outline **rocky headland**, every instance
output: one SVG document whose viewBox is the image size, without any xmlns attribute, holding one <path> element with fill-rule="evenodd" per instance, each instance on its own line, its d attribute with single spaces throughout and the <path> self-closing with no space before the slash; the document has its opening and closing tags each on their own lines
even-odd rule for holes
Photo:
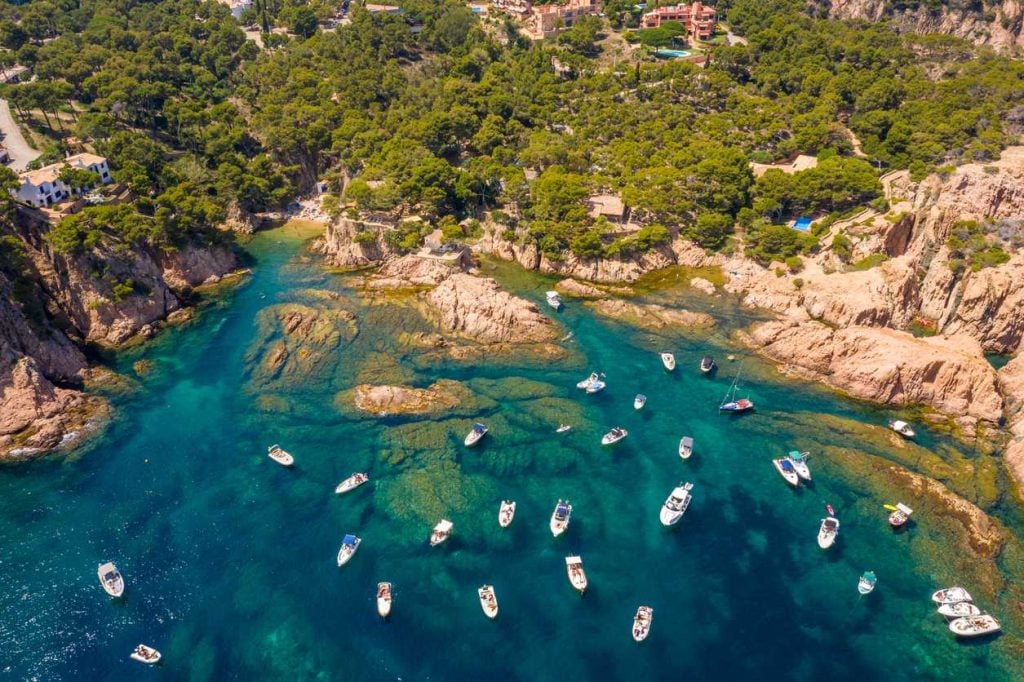
<svg viewBox="0 0 1024 682">
<path fill-rule="evenodd" d="M 669 327 L 685 329 L 706 329 L 715 326 L 715 319 L 707 313 L 695 312 L 653 304 L 646 304 L 630 302 L 619 299 L 599 299 L 601 300 L 586 302 L 586 306 L 600 315 L 626 322 L 645 329 L 657 330 Z"/>
</svg>

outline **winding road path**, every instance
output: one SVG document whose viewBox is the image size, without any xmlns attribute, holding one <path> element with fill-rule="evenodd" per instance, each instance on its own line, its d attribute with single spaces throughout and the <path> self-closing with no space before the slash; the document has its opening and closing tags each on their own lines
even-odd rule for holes
<svg viewBox="0 0 1024 682">
<path fill-rule="evenodd" d="M 8 164 L 14 171 L 19 172 L 25 170 L 30 162 L 40 156 L 41 152 L 32 148 L 23 136 L 11 113 L 7 100 L 0 98 L 0 131 L 3 135 L 3 145 L 9 154 L 10 160 Z"/>
</svg>

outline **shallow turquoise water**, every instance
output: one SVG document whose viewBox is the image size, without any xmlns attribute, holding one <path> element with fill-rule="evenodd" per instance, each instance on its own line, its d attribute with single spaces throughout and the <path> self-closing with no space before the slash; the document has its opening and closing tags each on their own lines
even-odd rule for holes
<svg viewBox="0 0 1024 682">
<path fill-rule="evenodd" d="M 760 411 L 742 418 L 721 417 L 715 409 L 731 378 L 731 364 L 711 379 L 698 376 L 695 363 L 707 348 L 724 358 L 724 337 L 658 336 L 600 320 L 572 301 L 558 319 L 574 336 L 567 362 L 437 363 L 395 345 L 396 332 L 427 329 L 411 309 L 363 308 L 343 278 L 325 274 L 298 254 L 301 242 L 278 231 L 259 235 L 250 247 L 257 263 L 251 282 L 204 311 L 199 321 L 114 360 L 126 374 L 139 358 L 155 363 L 140 389 L 116 400 L 119 418 L 96 444 L 71 456 L 0 469 L 0 679 L 255 679 L 438 680 L 787 679 L 800 680 L 1021 679 L 1004 652 L 1010 636 L 969 646 L 954 641 L 927 596 L 954 578 L 944 563 L 911 551 L 926 537 L 927 520 L 906 534 L 890 533 L 880 501 L 868 498 L 823 459 L 811 459 L 815 485 L 790 491 L 767 461 L 793 446 L 814 450 L 822 432 L 804 432 L 820 413 L 877 423 L 885 414 L 807 386 L 773 380 L 751 360 L 748 366 L 758 380 L 745 385 Z M 277 303 L 312 300 L 307 289 L 333 290 L 357 316 L 359 333 L 310 378 L 257 391 L 246 355 L 257 335 L 259 311 Z M 334 395 L 363 377 L 397 372 L 419 386 L 443 377 L 464 381 L 479 398 L 444 418 L 361 418 L 338 411 Z M 667 532 L 658 522 L 659 505 L 681 479 L 695 482 L 694 501 L 676 530 Z M 115 560 L 129 583 L 123 603 L 110 603 L 96 583 L 95 566 Z M 826 501 L 833 504 L 843 524 L 838 546 L 823 554 L 814 541 Z M 654 606 L 653 634 L 639 647 L 630 638 L 631 616 L 642 602 Z M 547 521 L 558 497 L 570 498 L 575 510 L 568 533 L 555 541 Z M 583 556 L 591 587 L 582 599 L 567 584 L 564 556 Z M 377 619 L 373 597 L 379 579 L 395 583 L 395 606 L 390 621 Z M 140 640 L 161 649 L 166 662 L 151 670 L 126 657 Z M 431 550 L 425 540 L 441 512 L 456 523 L 451 542 Z M 480 611 L 475 588 L 495 584 L 502 614 L 492 623 Z M 591 368 L 606 371 L 609 389 L 589 398 L 573 387 Z M 338 570 L 334 555 L 347 532 L 360 534 L 364 543 L 350 564 Z M 281 442 L 298 460 L 294 471 L 275 466 L 263 453 L 270 442 Z M 481 447 L 466 452 L 460 440 L 477 417 L 492 427 Z M 342 497 L 332 487 L 357 469 L 370 472 L 373 483 Z M 600 448 L 599 435 L 617 423 L 630 429 L 630 438 L 614 449 Z M 517 499 L 519 512 L 509 530 L 497 527 L 497 508 L 501 498 Z M 857 577 L 868 568 L 880 575 L 876 592 L 863 600 L 856 594 Z M 541 302 L 545 283 L 514 277 L 508 284 Z M 662 372 L 655 350 L 673 347 L 680 365 L 674 376 Z M 681 434 L 696 436 L 697 454 L 684 464 L 675 453 Z M 642 390 L 650 399 L 643 413 L 632 410 L 633 395 Z M 568 418 L 577 426 L 557 439 L 553 427 Z M 272 410 L 257 400 L 260 392 L 276 395 Z M 399 352 L 401 368 L 388 367 L 387 356 Z"/>
</svg>

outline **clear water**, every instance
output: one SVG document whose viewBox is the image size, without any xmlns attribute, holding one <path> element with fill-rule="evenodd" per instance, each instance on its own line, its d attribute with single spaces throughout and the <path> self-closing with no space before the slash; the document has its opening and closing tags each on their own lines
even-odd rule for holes
<svg viewBox="0 0 1024 682">
<path fill-rule="evenodd" d="M 400 332 L 428 328 L 408 305 L 366 305 L 347 281 L 301 256 L 301 236 L 280 230 L 259 235 L 250 246 L 256 264 L 249 284 L 206 309 L 199 321 L 114 360 L 129 375 L 136 360 L 152 361 L 137 390 L 115 398 L 119 418 L 101 439 L 78 453 L 0 470 L 0 679 L 548 680 L 552 679 L 897 680 L 1021 679 L 1013 651 L 1017 633 L 966 646 L 954 640 L 929 602 L 930 592 L 958 578 L 946 559 L 950 536 L 925 517 L 907 534 L 889 532 L 880 500 L 824 453 L 828 444 L 886 455 L 887 439 L 857 444 L 838 434 L 834 423 L 879 423 L 883 414 L 805 385 L 782 381 L 752 360 L 747 362 L 752 381 L 744 383 L 760 411 L 744 418 L 721 417 L 715 408 L 731 380 L 732 364 L 710 379 L 699 376 L 695 366 L 708 347 L 724 361 L 726 336 L 660 336 L 600 320 L 572 301 L 558 321 L 574 334 L 569 361 L 553 363 L 493 359 L 486 364 L 441 362 L 397 344 Z M 292 382 L 259 383 L 247 354 L 260 336 L 259 311 L 282 302 L 321 300 L 310 289 L 334 291 L 356 315 L 360 333 L 308 376 Z M 465 381 L 477 397 L 445 417 L 374 419 L 343 412 L 336 404 L 336 392 L 374 378 L 426 385 L 441 377 Z M 768 461 L 793 446 L 813 450 L 814 486 L 791 491 Z M 682 480 L 694 481 L 694 502 L 675 531 L 661 528 L 657 510 L 672 488 Z M 113 604 L 97 585 L 95 567 L 113 559 L 127 578 L 126 598 Z M 826 554 L 814 542 L 826 501 L 833 504 L 843 524 L 838 544 Z M 563 557 L 582 554 L 591 587 L 582 599 L 568 584 Z M 640 603 L 654 606 L 653 632 L 642 646 L 631 641 L 631 618 Z M 575 507 L 568 532 L 556 541 L 547 528 L 557 498 L 568 497 Z M 508 285 L 540 302 L 549 283 L 499 267 Z M 394 583 L 394 612 L 386 623 L 375 615 L 374 590 L 380 579 Z M 573 387 L 592 368 L 606 371 L 609 389 L 589 398 Z M 164 663 L 148 670 L 126 656 L 139 641 L 162 650 Z M 478 605 L 476 587 L 495 584 L 502 614 L 489 622 Z M 350 531 L 363 537 L 361 549 L 343 570 L 334 563 L 342 536 Z M 455 521 L 454 538 L 434 550 L 425 541 L 441 514 Z M 372 483 L 343 497 L 332 494 L 337 482 L 359 470 L 370 472 Z M 460 442 L 476 418 L 492 428 L 481 446 L 468 452 Z M 298 460 L 292 471 L 265 457 L 268 443 L 281 442 Z M 617 423 L 631 430 L 628 440 L 611 450 L 597 444 L 602 433 Z M 519 512 L 509 530 L 496 524 L 500 499 L 516 498 Z M 875 594 L 859 598 L 856 578 L 868 568 L 880 576 Z M 662 371 L 655 351 L 674 347 L 680 364 L 674 376 Z M 696 437 L 696 454 L 684 464 L 675 452 L 683 434 Z M 650 398 L 642 413 L 631 408 L 638 391 Z M 560 420 L 576 425 L 569 434 L 553 436 Z"/>
</svg>

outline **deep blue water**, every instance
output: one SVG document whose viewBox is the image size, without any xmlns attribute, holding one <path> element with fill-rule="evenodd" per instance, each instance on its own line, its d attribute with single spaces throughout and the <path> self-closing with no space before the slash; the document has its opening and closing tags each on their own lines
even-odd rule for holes
<svg viewBox="0 0 1024 682">
<path fill-rule="evenodd" d="M 554 363 L 528 360 L 446 361 L 399 344 L 399 332 L 430 329 L 409 305 L 366 305 L 347 278 L 324 274 L 316 262 L 300 256 L 301 238 L 278 229 L 253 240 L 254 274 L 245 286 L 206 307 L 198 321 L 117 358 L 114 366 L 130 376 L 138 359 L 153 362 L 137 390 L 113 398 L 119 416 L 102 437 L 81 451 L 0 469 L 0 679 L 134 680 L 138 679 L 435 680 L 899 680 L 1022 679 L 1006 651 L 1010 635 L 974 645 L 956 643 L 929 602 L 930 593 L 955 578 L 938 550 L 953 551 L 923 518 L 909 533 L 890 533 L 881 504 L 815 451 L 835 437 L 821 414 L 862 423 L 884 423 L 885 413 L 804 384 L 781 380 L 748 357 L 742 389 L 760 408 L 742 419 L 719 415 L 716 408 L 735 371 L 726 334 L 653 333 L 602 320 L 571 300 L 558 322 L 573 333 L 570 359 Z M 247 356 L 278 337 L 260 334 L 260 311 L 290 301 L 354 311 L 359 332 L 307 376 L 263 382 Z M 441 377 L 463 381 L 475 400 L 439 418 L 363 418 L 338 407 L 337 392 L 376 378 L 426 385 Z M 795 447 L 812 451 L 813 486 L 790 490 L 768 460 Z M 660 527 L 657 510 L 673 487 L 685 479 L 695 483 L 693 504 L 675 531 Z M 126 599 L 112 603 L 97 585 L 95 566 L 115 560 L 127 579 Z M 814 542 L 826 501 L 843 520 L 839 543 L 826 554 Z M 632 614 L 643 602 L 654 607 L 653 633 L 641 646 L 630 639 Z M 563 557 L 579 553 L 591 584 L 582 599 L 568 585 Z M 575 505 L 566 535 L 552 539 L 547 520 L 560 496 Z M 374 589 L 380 579 L 395 584 L 394 612 L 385 623 L 374 612 Z M 502 614 L 492 623 L 481 613 L 475 589 L 484 582 L 495 585 Z M 138 641 L 161 649 L 165 662 L 149 670 L 126 657 Z M 456 523 L 452 541 L 432 550 L 426 543 L 432 524 L 444 514 Z M 334 563 L 341 537 L 350 531 L 364 538 L 359 552 L 343 570 Z M 589 398 L 573 386 L 593 368 L 607 372 L 608 390 Z M 370 472 L 372 483 L 344 497 L 332 494 L 337 482 L 359 470 Z M 492 428 L 479 449 L 465 450 L 460 441 L 477 418 Z M 497 525 L 498 502 L 505 497 L 519 501 L 515 522 L 505 531 Z M 280 468 L 264 455 L 274 441 L 296 456 L 295 470 Z M 599 446 L 600 435 L 616 423 L 630 429 L 629 439 L 612 449 Z M 521 276 L 508 285 L 542 302 L 545 282 Z M 879 574 L 878 589 L 866 599 L 856 594 L 857 577 L 868 568 Z M 695 366 L 708 349 L 722 362 L 718 377 L 701 378 Z M 673 348 L 680 365 L 673 376 L 662 371 L 656 351 Z M 684 433 L 696 437 L 696 455 L 681 462 L 675 448 Z M 886 455 L 882 444 L 830 443 Z M 637 391 L 650 397 L 642 413 L 631 408 Z M 336 292 L 340 298 L 326 304 L 309 290 Z M 556 438 L 554 426 L 571 421 L 574 431 Z M 942 437 L 924 432 L 926 446 Z"/>
</svg>

